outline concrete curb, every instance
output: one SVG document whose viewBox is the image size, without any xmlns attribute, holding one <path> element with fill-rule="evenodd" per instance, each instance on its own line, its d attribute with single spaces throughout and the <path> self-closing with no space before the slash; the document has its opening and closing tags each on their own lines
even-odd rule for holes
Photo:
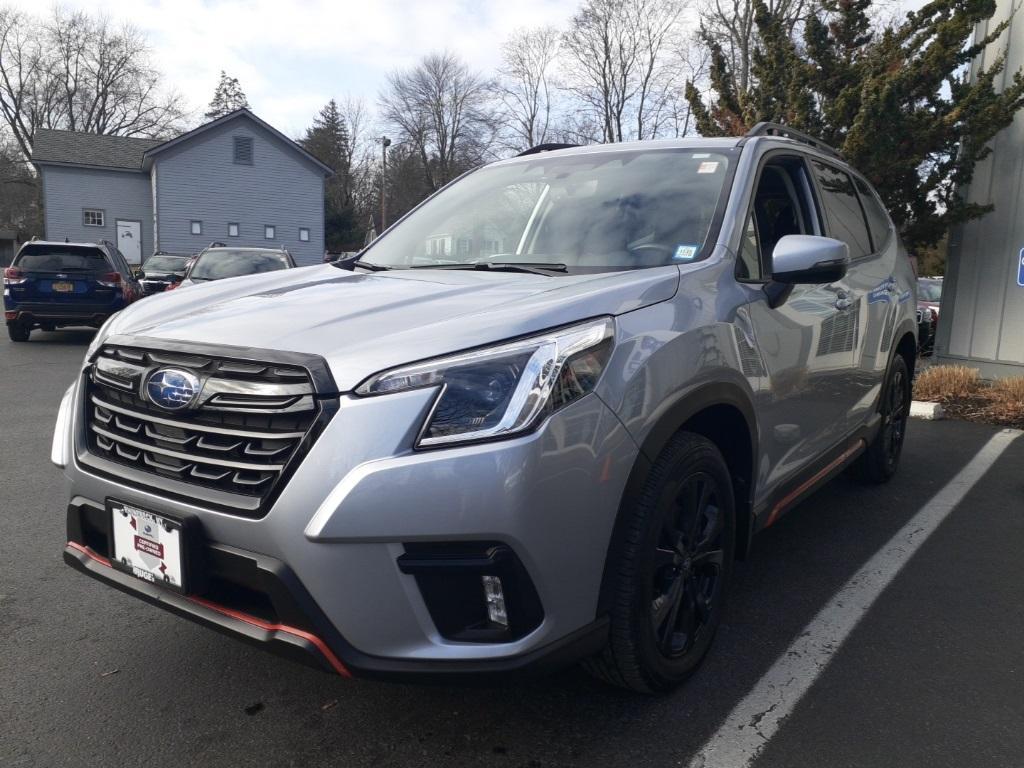
<svg viewBox="0 0 1024 768">
<path fill-rule="evenodd" d="M 938 403 L 914 400 L 911 404 L 909 417 L 927 420 L 939 420 L 945 418 L 945 413 L 942 405 Z"/>
</svg>

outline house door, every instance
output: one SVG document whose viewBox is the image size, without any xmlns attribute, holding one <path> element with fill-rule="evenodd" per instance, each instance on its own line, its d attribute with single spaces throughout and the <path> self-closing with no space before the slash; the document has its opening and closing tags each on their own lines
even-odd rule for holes
<svg viewBox="0 0 1024 768">
<path fill-rule="evenodd" d="M 117 247 L 125 257 L 128 263 L 136 265 L 141 264 L 142 256 L 141 229 L 141 222 L 136 221 L 116 220 L 117 238 Z"/>
</svg>

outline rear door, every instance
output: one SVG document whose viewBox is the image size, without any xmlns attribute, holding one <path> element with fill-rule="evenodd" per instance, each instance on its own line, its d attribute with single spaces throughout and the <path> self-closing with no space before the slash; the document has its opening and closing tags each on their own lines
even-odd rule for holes
<svg viewBox="0 0 1024 768">
<path fill-rule="evenodd" d="M 866 189 L 864 182 L 839 166 L 812 158 L 811 165 L 818 187 L 829 235 L 849 244 L 851 264 L 842 285 L 845 322 L 850 332 L 845 338 L 851 343 L 851 370 L 848 383 L 854 394 L 843 420 L 850 432 L 861 424 L 874 410 L 880 385 L 888 362 L 898 292 L 893 274 L 893 258 L 885 242 L 875 242 L 868 225 L 862 195 L 857 188 L 857 182 Z"/>
<path fill-rule="evenodd" d="M 30 244 L 23 247 L 13 265 L 23 273 L 24 281 L 16 286 L 12 286 L 12 298 L 21 303 L 45 306 L 76 307 L 99 307 L 109 305 L 115 297 L 113 288 L 109 280 L 110 274 L 114 269 L 104 252 L 96 247 L 55 244 Z"/>
</svg>

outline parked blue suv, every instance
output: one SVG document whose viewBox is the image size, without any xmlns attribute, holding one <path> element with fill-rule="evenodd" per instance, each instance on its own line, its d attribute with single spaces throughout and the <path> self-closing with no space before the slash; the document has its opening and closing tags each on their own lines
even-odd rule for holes
<svg viewBox="0 0 1024 768">
<path fill-rule="evenodd" d="M 23 245 L 11 265 L 4 270 L 4 297 L 5 319 L 10 339 L 16 342 L 28 341 L 32 329 L 53 330 L 58 327 L 80 325 L 99 327 L 109 317 L 142 295 L 140 287 L 122 254 L 111 242 L 83 243 L 32 241 Z"/>
</svg>

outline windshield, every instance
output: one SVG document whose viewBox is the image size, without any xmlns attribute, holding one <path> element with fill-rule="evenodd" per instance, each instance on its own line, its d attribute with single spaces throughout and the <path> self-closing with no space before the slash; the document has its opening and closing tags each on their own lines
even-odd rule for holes
<svg viewBox="0 0 1024 768">
<path fill-rule="evenodd" d="M 700 259 L 716 212 L 725 195 L 731 153 L 682 149 L 653 149 L 636 151 L 608 151 L 557 156 L 541 154 L 534 159 L 484 168 L 466 177 L 421 206 L 363 253 L 362 261 L 392 267 L 434 267 L 485 262 L 565 265 L 568 271 L 580 272 L 643 268 Z"/>
<path fill-rule="evenodd" d="M 95 272 L 106 272 L 111 269 L 104 253 L 96 248 L 71 248 L 62 245 L 46 246 L 36 246 L 32 245 L 22 250 L 14 265 L 25 271 L 58 272 L 86 271 Z"/>
<path fill-rule="evenodd" d="M 930 281 L 918 280 L 918 299 L 930 302 L 941 302 L 942 284 L 940 281 Z"/>
<path fill-rule="evenodd" d="M 153 256 L 144 263 L 143 268 L 144 271 L 161 272 L 169 272 L 180 271 L 184 269 L 187 259 L 186 257 L 163 256 Z"/>
<path fill-rule="evenodd" d="M 192 280 L 213 280 L 231 277 L 286 269 L 290 266 L 285 255 L 281 253 L 246 250 L 210 250 L 200 255 L 189 276 Z"/>
</svg>

